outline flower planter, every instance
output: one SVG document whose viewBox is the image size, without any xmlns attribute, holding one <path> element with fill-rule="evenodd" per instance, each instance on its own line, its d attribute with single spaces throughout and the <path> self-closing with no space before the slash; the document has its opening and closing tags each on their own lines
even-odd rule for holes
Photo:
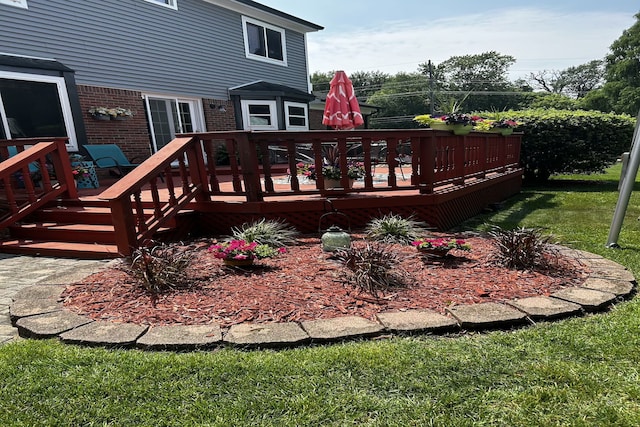
<svg viewBox="0 0 640 427">
<path fill-rule="evenodd" d="M 418 252 L 428 257 L 439 258 L 443 257 L 447 255 L 450 249 L 451 248 L 418 248 Z"/>
<path fill-rule="evenodd" d="M 95 114 L 91 116 L 96 120 L 105 121 L 111 120 L 111 116 L 107 114 Z"/>
<path fill-rule="evenodd" d="M 242 266 L 249 266 L 253 265 L 254 259 L 223 259 L 223 264 L 229 266 L 239 267 Z"/>
<path fill-rule="evenodd" d="M 465 135 L 470 133 L 473 129 L 473 125 L 457 124 L 449 124 L 442 122 L 444 123 L 430 123 L 429 125 L 432 129 L 437 130 L 451 131 L 456 135 Z"/>
<path fill-rule="evenodd" d="M 323 179 L 324 185 L 324 189 L 342 188 L 342 185 L 340 180 L 325 178 Z M 355 180 L 353 179 L 349 179 L 348 188 L 351 189 Z"/>
</svg>

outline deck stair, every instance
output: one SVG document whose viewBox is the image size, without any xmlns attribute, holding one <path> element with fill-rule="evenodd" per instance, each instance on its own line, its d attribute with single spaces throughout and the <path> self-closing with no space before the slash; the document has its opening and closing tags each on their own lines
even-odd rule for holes
<svg viewBox="0 0 640 427">
<path fill-rule="evenodd" d="M 120 257 L 115 241 L 115 233 L 110 210 L 106 202 L 98 200 L 69 200 L 60 201 L 39 210 L 18 223 L 14 224 L 7 229 L 5 235 L 0 241 L 0 253 L 23 254 L 27 255 L 69 257 L 83 259 L 100 259 Z M 163 240 L 175 238 L 177 232 L 184 229 L 180 224 L 185 222 L 185 218 L 190 212 L 186 212 L 175 219 L 168 228 L 163 228 L 158 234 L 158 240 Z"/>
</svg>

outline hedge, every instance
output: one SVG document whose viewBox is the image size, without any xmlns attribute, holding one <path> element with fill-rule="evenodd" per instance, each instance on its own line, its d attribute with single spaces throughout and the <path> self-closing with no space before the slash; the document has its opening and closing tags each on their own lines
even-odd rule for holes
<svg viewBox="0 0 640 427">
<path fill-rule="evenodd" d="M 522 123 L 516 130 L 524 133 L 522 142 L 521 163 L 524 168 L 525 180 L 546 181 L 553 173 L 599 173 L 617 160 L 623 152 L 630 150 L 635 124 L 635 119 L 627 115 L 578 110 L 530 109 L 526 110 L 501 112 L 501 116 L 514 119 Z"/>
</svg>

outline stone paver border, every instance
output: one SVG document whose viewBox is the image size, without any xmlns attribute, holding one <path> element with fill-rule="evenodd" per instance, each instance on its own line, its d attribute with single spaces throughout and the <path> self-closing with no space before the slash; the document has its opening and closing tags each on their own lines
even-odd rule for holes
<svg viewBox="0 0 640 427">
<path fill-rule="evenodd" d="M 547 297 L 531 297 L 504 303 L 485 303 L 450 307 L 446 316 L 429 310 L 410 310 L 378 314 L 375 321 L 353 316 L 301 322 L 252 324 L 247 322 L 224 330 L 217 325 L 175 326 L 148 326 L 97 321 L 71 313 L 62 306 L 59 295 L 65 287 L 58 284 L 41 284 L 22 289 L 15 294 L 9 311 L 12 324 L 18 328 L 19 336 L 27 338 L 48 338 L 57 337 L 63 342 L 82 345 L 145 349 L 150 350 L 192 350 L 213 348 L 226 345 L 247 348 L 285 347 L 379 336 L 386 334 L 445 333 L 509 328 L 539 321 L 546 321 L 608 309 L 615 302 L 631 297 L 635 290 L 636 281 L 631 272 L 621 265 L 595 254 L 561 247 L 562 254 L 574 258 L 588 267 L 592 272 L 589 278 L 579 287 L 566 288 Z"/>
</svg>

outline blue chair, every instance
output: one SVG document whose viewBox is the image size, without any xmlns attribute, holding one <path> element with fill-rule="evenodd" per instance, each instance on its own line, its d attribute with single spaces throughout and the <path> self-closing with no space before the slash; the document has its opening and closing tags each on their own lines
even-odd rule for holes
<svg viewBox="0 0 640 427">
<path fill-rule="evenodd" d="M 84 148 L 97 167 L 103 169 L 110 169 L 114 168 L 118 170 L 120 176 L 122 176 L 139 166 L 139 163 L 133 163 L 125 156 L 120 147 L 115 144 L 103 144 L 99 145 L 83 145 Z"/>
</svg>

